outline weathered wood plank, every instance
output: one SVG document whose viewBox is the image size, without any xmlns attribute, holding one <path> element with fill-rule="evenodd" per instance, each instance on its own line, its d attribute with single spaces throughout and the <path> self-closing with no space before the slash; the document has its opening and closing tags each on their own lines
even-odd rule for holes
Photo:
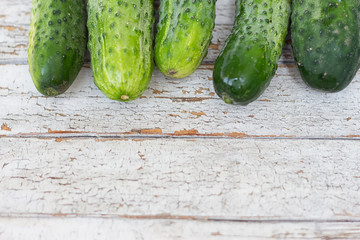
<svg viewBox="0 0 360 240">
<path fill-rule="evenodd" d="M 8 63 L 12 63 L 25 64 L 27 60 L 28 33 L 29 29 L 29 25 L 0 25 L 0 63 L 4 64 Z M 230 33 L 232 28 L 232 25 L 216 25 L 216 26 L 213 32 L 212 44 L 210 45 L 207 57 L 204 60 L 204 64 L 214 63 L 215 60 L 219 54 L 224 45 L 225 41 Z M 292 63 L 294 62 L 291 50 L 291 47 L 288 43 L 283 50 L 283 55 L 279 62 L 282 63 Z M 86 57 L 86 62 L 89 62 L 89 56 Z"/>
<path fill-rule="evenodd" d="M 7 64 L 0 67 L 0 239 L 117 239 L 120 235 L 127 239 L 360 239 L 359 171 L 360 146 L 360 112 L 359 108 L 360 74 L 349 88 L 339 94 L 325 94 L 312 91 L 303 84 L 293 64 L 290 46 L 286 45 L 279 70 L 270 87 L 260 99 L 248 107 L 225 106 L 216 96 L 211 83 L 212 66 L 230 31 L 234 16 L 234 0 L 218 0 L 216 26 L 208 55 L 200 70 L 190 77 L 182 80 L 167 79 L 155 70 L 153 81 L 142 99 L 126 104 L 112 101 L 103 96 L 94 85 L 91 70 L 85 67 L 76 82 L 66 94 L 56 98 L 46 98 L 38 94 L 31 81 L 26 64 L 26 50 L 30 16 L 31 0 L 2 0 L 0 10 L 0 64 Z"/>
<path fill-rule="evenodd" d="M 0 8 L 0 63 L 6 64 L 7 63 L 14 63 L 25 64 L 27 60 L 27 55 L 28 35 L 30 19 L 31 0 L 23 1 L 15 0 L 3 0 L 2 4 L 6 7 Z M 208 55 L 204 61 L 206 63 L 213 63 L 223 46 L 227 37 L 230 33 L 234 16 L 234 0 L 223 0 L 218 2 L 217 7 L 217 17 L 216 22 L 217 24 L 213 34 L 212 45 L 210 46 Z M 288 44 L 284 49 L 284 54 L 280 62 L 282 63 L 293 62 L 290 46 Z M 86 61 L 90 61 L 88 57 Z"/>
<path fill-rule="evenodd" d="M 5 64 L 11 63 L 26 64 L 27 58 L 28 35 L 29 27 L 28 25 L 0 25 L 0 63 Z M 231 26 L 227 25 L 217 25 L 213 33 L 212 45 L 210 46 L 208 55 L 206 59 L 205 58 L 205 63 L 213 63 L 223 46 L 225 41 L 231 30 Z M 284 51 L 286 52 L 289 60 L 285 59 L 283 61 L 291 61 L 291 55 L 288 48 Z M 88 55 L 85 62 L 89 62 L 89 57 Z"/>
<path fill-rule="evenodd" d="M 260 99 L 247 107 L 243 107 L 226 105 L 215 95 L 211 79 L 212 74 L 211 69 L 198 70 L 195 74 L 188 78 L 179 80 L 165 78 L 156 70 L 149 88 L 141 99 L 125 104 L 109 100 L 94 86 L 91 70 L 85 67 L 77 80 L 67 93 L 57 98 L 47 98 L 40 95 L 34 87 L 28 72 L 28 66 L 0 65 L 1 76 L 0 81 L 0 125 L 4 126 L 0 131 L 0 135 L 10 135 L 34 133 L 43 134 L 66 131 L 71 134 L 82 133 L 107 134 L 120 134 L 124 133 L 141 134 L 150 134 L 162 136 L 181 135 L 229 137 L 285 137 L 308 138 L 359 138 L 360 132 L 360 109 L 355 106 L 360 106 L 360 73 L 353 82 L 345 91 L 335 94 L 327 94 L 314 91 L 308 88 L 301 80 L 297 70 L 292 66 L 282 66 L 268 89 Z M 157 129 L 148 131 L 143 129 Z"/>
<path fill-rule="evenodd" d="M 314 240 L 333 239 L 360 239 L 360 223 L 249 223 L 227 222 L 190 221 L 182 220 L 137 220 L 121 219 L 53 218 L 45 218 L 36 219 L 28 218 L 24 219 L 12 218 L 0 218 L 0 237 L 4 239 L 10 239 L 15 240 L 19 239 L 36 240 L 60 239 L 77 240 L 119 239 L 134 240 L 161 240 L 190 239 L 203 240 L 224 239 L 228 240 L 249 239 L 300 239 L 304 240 L 309 239 Z"/>
<path fill-rule="evenodd" d="M 360 220 L 360 175 L 360 141 L 316 140 L 291 140 L 193 139 L 119 139 L 115 140 L 103 138 L 93 139 L 72 139 L 0 138 L 0 217 L 15 216 L 52 216 L 58 214 L 65 216 L 134 217 L 145 218 L 183 218 L 245 220 L 336 220 L 349 221 Z"/>
<path fill-rule="evenodd" d="M 29 25 L 30 19 L 30 14 L 32 6 L 32 0 L 1 0 L 0 17 L 0 24 L 10 24 Z M 216 8 L 217 16 L 216 20 L 216 24 L 226 24 L 231 25 L 234 20 L 235 11 L 234 6 L 234 0 L 221 0 L 217 2 Z M 160 0 L 154 0 L 157 2 Z"/>
<path fill-rule="evenodd" d="M 27 60 L 28 31 L 28 26 L 21 27 L 17 26 L 9 25 L 5 27 L 0 27 L 0 64 L 26 64 Z M 230 33 L 232 27 L 228 25 L 217 25 L 213 32 L 212 44 L 210 45 L 207 57 L 204 60 L 203 64 L 213 64 L 215 60 L 219 54 L 224 45 L 225 41 L 227 37 Z M 282 64 L 294 63 L 293 56 L 291 51 L 291 47 L 288 43 L 283 50 L 283 54 L 278 63 Z M 86 62 L 89 62 L 89 53 L 86 58 Z"/>
</svg>

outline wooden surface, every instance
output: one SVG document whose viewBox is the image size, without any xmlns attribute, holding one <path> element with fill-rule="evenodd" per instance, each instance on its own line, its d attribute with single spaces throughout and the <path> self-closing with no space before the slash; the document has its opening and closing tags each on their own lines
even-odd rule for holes
<svg viewBox="0 0 360 240">
<path fill-rule="evenodd" d="M 231 29 L 234 5 L 232 0 L 219 0 L 213 41 L 203 65 L 190 77 L 179 80 L 166 78 L 156 69 L 149 88 L 141 99 L 127 104 L 112 101 L 103 96 L 93 83 L 93 78 L 87 62 L 74 85 L 62 96 L 55 98 L 42 97 L 36 90 L 28 72 L 26 48 L 31 5 L 31 0 L 2 0 L 0 6 L 0 239 L 120 239 L 176 239 L 360 239 L 360 101 L 360 73 L 345 91 L 335 94 L 325 94 L 309 89 L 301 80 L 292 58 L 290 45 L 285 46 L 279 69 L 269 88 L 259 100 L 246 107 L 227 106 L 215 95 L 211 80 L 214 61 Z"/>
</svg>

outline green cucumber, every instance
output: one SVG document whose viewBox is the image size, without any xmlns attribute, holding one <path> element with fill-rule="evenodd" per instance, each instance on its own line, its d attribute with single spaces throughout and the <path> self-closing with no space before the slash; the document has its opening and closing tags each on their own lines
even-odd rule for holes
<svg viewBox="0 0 360 240">
<path fill-rule="evenodd" d="M 86 6 L 84 0 L 33 0 L 33 7 L 31 13 L 31 21 L 29 37 L 28 60 L 30 73 L 34 83 L 39 92 L 48 96 L 55 96 L 65 92 L 71 85 L 77 76 L 83 64 L 86 48 Z"/>
<path fill-rule="evenodd" d="M 183 78 L 192 74 L 199 66 L 206 55 L 212 37 L 212 33 L 215 23 L 215 6 L 216 0 L 161 0 L 160 11 L 158 28 L 158 32 L 156 37 L 155 56 L 156 63 L 161 72 L 167 76 L 178 78 Z"/>
<path fill-rule="evenodd" d="M 324 92 L 337 92 L 342 90 L 348 86 L 353 79 L 360 65 L 360 0 L 345 0 L 341 1 L 335 0 L 323 0 L 319 1 L 309 0 L 294 0 L 293 4 L 292 25 L 291 29 L 292 33 L 292 42 L 294 55 L 303 80 L 311 87 Z"/>
<path fill-rule="evenodd" d="M 214 85 L 216 92 L 226 103 L 231 104 L 247 105 L 257 99 L 265 90 L 274 76 L 278 66 L 277 63 L 281 55 L 288 27 L 291 9 L 291 5 L 290 0 L 242 0 L 238 1 L 235 8 L 239 11 L 237 15 L 232 33 L 227 40 L 224 48 L 216 61 L 213 76 Z"/>
<path fill-rule="evenodd" d="M 129 101 L 134 100 L 141 96 L 147 88 L 151 78 L 154 67 L 153 56 L 153 36 L 154 12 L 153 0 L 88 0 L 88 18 L 89 40 L 88 47 L 91 54 L 91 66 L 93 71 L 95 83 L 102 92 L 110 99 L 121 101 Z"/>
</svg>

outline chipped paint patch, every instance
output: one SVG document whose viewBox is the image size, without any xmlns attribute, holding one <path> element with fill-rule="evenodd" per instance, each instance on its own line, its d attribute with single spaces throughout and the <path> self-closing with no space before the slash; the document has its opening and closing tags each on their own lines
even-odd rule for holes
<svg viewBox="0 0 360 240">
<path fill-rule="evenodd" d="M 162 134 L 162 129 L 158 128 L 154 128 L 156 129 L 143 129 L 139 132 L 142 134 L 151 134 L 149 135 L 153 134 L 155 135 L 159 134 Z"/>
<path fill-rule="evenodd" d="M 186 135 L 199 135 L 199 134 L 198 130 L 194 129 L 189 129 L 191 130 L 185 130 L 175 131 L 174 134 L 175 135 L 181 136 Z"/>
<path fill-rule="evenodd" d="M 160 91 L 155 89 L 153 90 L 153 94 L 161 94 L 169 91 L 164 90 Z"/>
<path fill-rule="evenodd" d="M 202 94 L 204 90 L 205 91 L 211 91 L 209 90 L 211 89 L 207 88 L 200 87 L 196 92 L 195 90 L 195 94 Z"/>
<path fill-rule="evenodd" d="M 12 31 L 18 30 L 22 31 L 26 31 L 26 29 L 21 27 L 14 26 L 8 25 L 0 25 L 0 28 L 7 29 L 5 30 Z"/>
<path fill-rule="evenodd" d="M 3 123 L 1 126 L 1 130 L 6 131 L 11 131 L 12 129 L 6 124 L 8 123 Z"/>
<path fill-rule="evenodd" d="M 250 137 L 249 135 L 244 133 L 232 132 L 233 133 L 229 133 L 225 134 L 226 136 L 234 138 L 243 138 Z"/>
<path fill-rule="evenodd" d="M 63 131 L 55 131 L 57 130 L 53 131 L 53 130 L 49 128 L 48 131 L 48 133 L 55 134 L 72 134 L 76 133 L 75 134 L 83 133 L 85 132 L 75 131 L 67 131 L 69 130 Z"/>
<path fill-rule="evenodd" d="M 208 116 L 203 112 L 197 112 L 193 111 L 189 113 L 193 115 L 194 115 L 198 118 L 202 116 Z"/>
</svg>

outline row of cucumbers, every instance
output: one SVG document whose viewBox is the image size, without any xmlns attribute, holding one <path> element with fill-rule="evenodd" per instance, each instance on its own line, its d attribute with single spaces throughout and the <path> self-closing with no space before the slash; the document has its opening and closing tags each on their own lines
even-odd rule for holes
<svg viewBox="0 0 360 240">
<path fill-rule="evenodd" d="M 154 50 L 153 30 L 155 17 L 153 0 L 88 0 L 87 8 L 84 0 L 33 0 L 28 50 L 30 73 L 37 89 L 43 94 L 49 96 L 56 96 L 66 91 L 70 86 L 78 74 L 83 64 L 87 43 L 91 56 L 91 65 L 96 85 L 105 95 L 111 99 L 122 101 L 131 101 L 141 96 L 148 86 L 154 69 L 154 55 L 159 69 L 168 76 L 179 78 L 185 77 L 191 74 L 198 68 L 206 54 L 211 40 L 215 17 L 215 0 L 162 0 L 160 8 L 160 16 Z"/>
<path fill-rule="evenodd" d="M 33 0 L 28 52 L 30 72 L 36 87 L 43 95 L 56 96 L 66 91 L 74 81 L 83 64 L 87 43 L 91 56 L 91 65 L 96 85 L 110 99 L 122 101 L 131 101 L 141 96 L 149 84 L 154 67 L 154 59 L 161 72 L 170 77 L 182 78 L 190 75 L 198 68 L 207 53 L 214 26 L 216 0 L 161 0 L 159 21 L 154 45 L 153 39 L 154 13 L 154 0 L 89 0 L 87 9 L 84 0 Z M 216 92 L 226 103 L 246 105 L 258 98 L 268 86 L 276 71 L 291 17 L 292 42 L 295 58 L 302 77 L 307 84 L 314 88 L 327 92 L 338 92 L 350 84 L 360 66 L 360 0 L 354 0 L 258 0 L 236 0 L 236 9 L 237 15 L 233 30 L 215 64 L 213 79 Z"/>
</svg>

